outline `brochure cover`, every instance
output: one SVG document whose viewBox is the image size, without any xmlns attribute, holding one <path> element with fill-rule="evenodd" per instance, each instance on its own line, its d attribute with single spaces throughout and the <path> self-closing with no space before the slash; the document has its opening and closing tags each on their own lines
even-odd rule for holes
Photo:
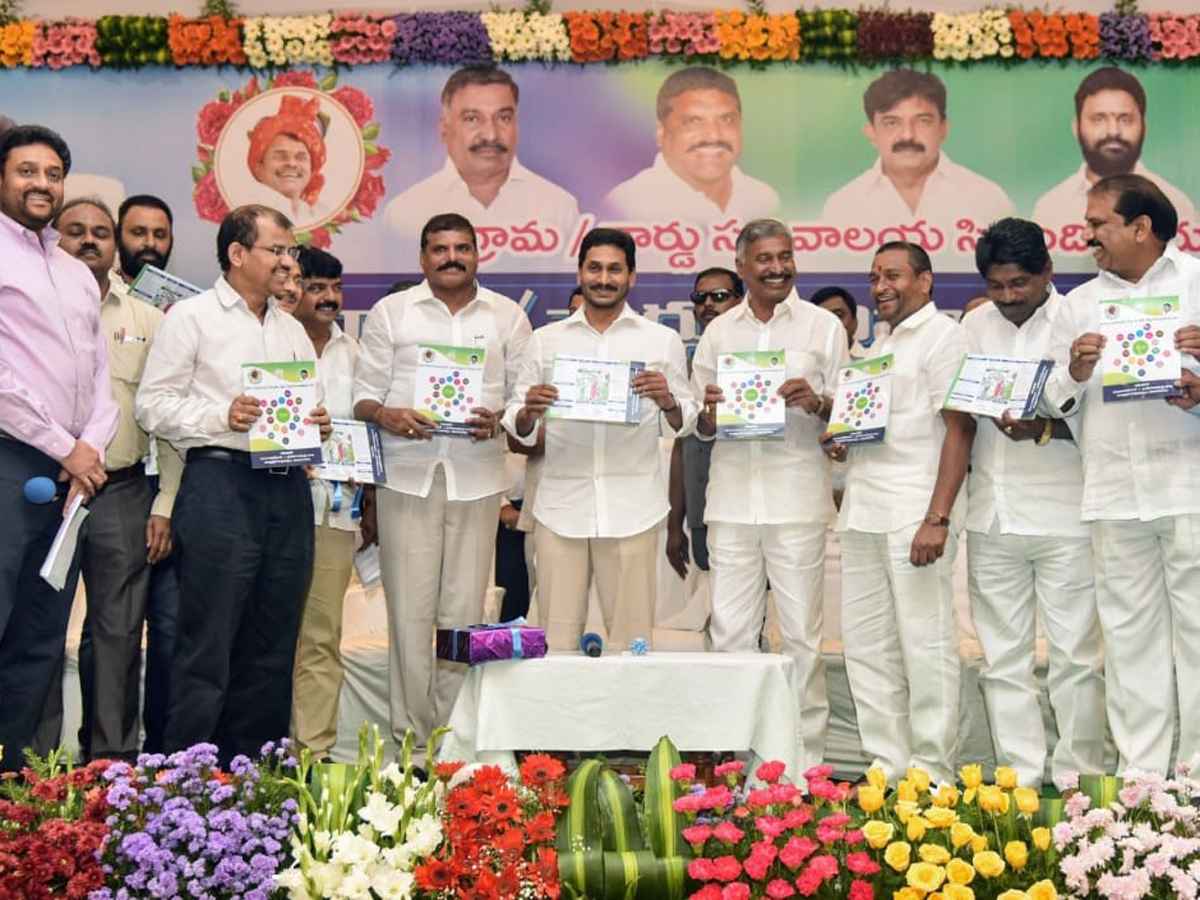
<svg viewBox="0 0 1200 900">
<path fill-rule="evenodd" d="M 471 437 L 466 421 L 474 417 L 470 409 L 482 405 L 482 394 L 485 354 L 485 348 L 418 344 L 418 360 L 416 368 L 413 409 L 436 423 L 433 429 L 433 434 L 458 437 Z"/>
<path fill-rule="evenodd" d="M 966 354 L 942 404 L 945 409 L 998 418 L 1007 410 L 1012 417 L 1019 419 L 1034 419 L 1045 382 L 1053 366 L 1053 360 L 1029 360 Z"/>
<path fill-rule="evenodd" d="M 894 362 L 892 353 L 876 358 L 853 361 L 843 367 L 833 399 L 829 428 L 835 443 L 850 444 L 879 442 L 884 440 L 889 416 Z"/>
<path fill-rule="evenodd" d="M 546 413 L 547 418 L 629 425 L 640 423 L 642 414 L 642 398 L 631 390 L 630 384 L 635 375 L 645 370 L 645 363 L 635 361 L 599 359 L 569 356 L 555 356 L 551 379 L 559 394 L 558 399 Z"/>
<path fill-rule="evenodd" d="M 259 401 L 260 415 L 249 432 L 249 449 L 253 468 L 273 468 L 322 463 L 320 428 L 307 414 L 319 405 L 315 362 L 311 360 L 281 362 L 255 362 L 243 364 L 244 393 Z"/>
<path fill-rule="evenodd" d="M 1178 296 L 1134 297 L 1100 301 L 1100 330 L 1107 342 L 1101 353 L 1101 366 L 1103 397 L 1104 402 L 1180 396 L 1181 390 L 1174 385 L 1181 375 L 1181 358 L 1174 346 L 1174 333 L 1180 326 L 1180 302 Z"/>
<path fill-rule="evenodd" d="M 716 438 L 721 439 L 783 439 L 786 425 L 786 404 L 777 391 L 786 379 L 785 352 L 781 350 L 729 352 L 719 354 L 717 361 L 717 384 L 725 398 L 716 410 Z"/>
</svg>

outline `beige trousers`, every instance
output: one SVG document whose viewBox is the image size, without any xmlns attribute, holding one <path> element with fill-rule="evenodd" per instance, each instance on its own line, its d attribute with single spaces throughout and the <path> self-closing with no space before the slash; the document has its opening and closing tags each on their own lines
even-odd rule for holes
<svg viewBox="0 0 1200 900">
<path fill-rule="evenodd" d="M 594 573 L 600 607 L 608 637 L 607 651 L 627 650 L 632 637 L 642 637 L 651 642 L 658 567 L 658 526 L 626 538 L 569 538 L 558 535 L 539 522 L 535 531 L 539 603 L 549 651 L 578 649 L 586 621 L 589 586 Z"/>
<path fill-rule="evenodd" d="M 392 736 L 399 743 L 411 727 L 419 747 L 423 747 L 434 727 L 447 721 L 467 668 L 463 663 L 435 660 L 433 644 L 434 629 L 459 627 L 481 622 L 485 597 L 492 571 L 495 538 L 501 494 L 470 501 L 448 501 L 443 468 L 438 466 L 427 498 L 383 489 L 376 492 L 381 572 L 387 604 L 389 639 L 389 699 Z"/>
</svg>

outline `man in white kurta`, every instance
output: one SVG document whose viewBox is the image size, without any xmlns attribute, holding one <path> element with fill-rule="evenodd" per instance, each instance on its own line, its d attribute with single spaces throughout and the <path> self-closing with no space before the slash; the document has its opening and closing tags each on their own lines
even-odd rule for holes
<svg viewBox="0 0 1200 900">
<path fill-rule="evenodd" d="M 954 620 L 951 569 L 961 519 L 954 504 L 967 469 L 973 425 L 972 417 L 941 410 L 943 399 L 968 345 L 961 325 L 939 312 L 932 300 L 933 277 L 928 257 L 918 246 L 896 242 L 883 245 L 874 257 L 869 286 L 878 314 L 892 329 L 873 350 L 877 356 L 894 355 L 890 414 L 883 443 L 831 447 L 834 458 L 849 458 L 846 487 L 837 527 L 842 534 L 843 636 L 847 671 L 865 754 L 894 781 L 910 764 L 922 767 L 938 782 L 953 783 L 959 721 L 960 661 Z"/>
<path fill-rule="evenodd" d="M 369 312 L 363 329 L 355 377 L 355 416 L 380 425 L 388 481 L 376 495 L 381 570 L 389 614 L 389 695 L 392 735 L 398 742 L 411 727 L 419 745 L 425 743 L 436 723 L 447 721 L 464 674 L 462 664 L 433 659 L 433 629 L 461 627 L 482 621 L 484 598 L 490 580 L 495 531 L 502 494 L 507 488 L 502 442 L 496 439 L 499 418 L 515 384 L 517 367 L 531 328 L 525 315 L 513 301 L 478 285 L 475 279 L 478 255 L 474 230 L 464 217 L 447 213 L 430 219 L 423 232 L 420 263 L 427 278 L 419 285 L 384 298 Z M 433 420 L 414 409 L 418 404 L 416 376 L 421 345 L 481 348 L 484 352 L 482 390 L 469 420 L 470 437 L 435 434 Z"/>
<path fill-rule="evenodd" d="M 1105 735 L 1103 645 L 1096 610 L 1090 526 L 1079 519 L 1083 479 L 1079 449 L 1064 421 L 1040 416 L 1024 421 L 1008 415 L 990 422 L 981 420 L 973 443 L 967 514 L 969 580 L 973 620 L 985 659 L 980 676 L 999 764 L 1015 768 L 1023 785 L 1040 790 L 1048 752 L 1035 667 L 1037 620 L 1041 620 L 1049 648 L 1048 689 L 1059 735 L 1051 756 L 1051 776 L 1058 784 L 1067 773 L 1103 774 Z M 976 260 L 990 299 L 962 318 L 972 354 L 1030 360 L 1046 359 L 1053 320 L 1064 301 L 1051 284 L 1052 267 L 1040 224 L 1012 218 L 995 223 L 977 245 Z"/>
<path fill-rule="evenodd" d="M 795 290 L 795 268 L 790 230 L 777 220 L 754 220 L 744 228 L 737 244 L 737 268 L 747 287 L 746 301 L 714 320 L 703 333 L 693 360 L 693 390 L 705 403 L 696 428 L 703 439 L 714 439 L 716 407 L 726 399 L 718 384 L 717 371 L 722 353 L 753 351 L 777 351 L 785 362 L 786 377 L 776 390 L 786 407 L 786 431 L 782 440 L 715 440 L 704 511 L 710 552 L 713 606 L 710 630 L 714 650 L 748 652 L 757 649 L 765 613 L 768 580 L 772 590 L 785 652 L 794 659 L 803 706 L 800 711 L 805 769 L 823 761 L 829 709 L 821 649 L 826 532 L 834 516 L 829 465 L 818 444 L 831 408 L 830 395 L 847 354 L 844 328 L 833 314 L 800 299 Z"/>
<path fill-rule="evenodd" d="M 1179 708 L 1179 746 L 1176 763 L 1200 765 L 1200 567 L 1200 468 L 1194 459 L 1200 442 L 1200 418 L 1157 399 L 1104 402 L 1100 354 L 1114 352 L 1099 332 L 1102 303 L 1116 298 L 1177 296 L 1182 324 L 1173 340 L 1185 366 L 1194 368 L 1200 347 L 1200 262 L 1173 246 L 1178 217 L 1166 196 L 1151 182 L 1134 174 L 1101 179 L 1089 192 L 1085 236 L 1092 241 L 1099 274 L 1067 295 L 1052 332 L 1049 351 L 1057 364 L 1047 383 L 1042 406 L 1064 416 L 1080 416 L 1077 432 L 1083 461 L 1082 519 L 1092 524 L 1098 612 L 1105 642 L 1109 723 L 1120 754 L 1119 771 L 1131 766 L 1165 774 L 1170 766 L 1176 702 Z"/>
<path fill-rule="evenodd" d="M 678 333 L 635 313 L 625 300 L 636 279 L 635 244 L 627 232 L 594 228 L 581 242 L 579 275 L 584 301 L 572 316 L 538 329 L 529 342 L 515 394 L 506 412 L 505 427 L 528 447 L 537 442 L 538 424 L 560 395 L 551 382 L 556 356 L 643 363 L 645 369 L 630 379 L 629 391 L 641 399 L 636 421 L 629 424 L 550 417 L 546 423 L 545 462 L 533 509 L 542 622 L 550 650 L 578 649 L 586 618 L 589 585 L 593 576 L 611 648 L 628 647 L 632 638 L 652 639 L 658 566 L 659 531 L 670 507 L 661 468 L 659 438 L 686 435 L 694 427 L 697 405 L 688 388 L 684 348 Z"/>
</svg>

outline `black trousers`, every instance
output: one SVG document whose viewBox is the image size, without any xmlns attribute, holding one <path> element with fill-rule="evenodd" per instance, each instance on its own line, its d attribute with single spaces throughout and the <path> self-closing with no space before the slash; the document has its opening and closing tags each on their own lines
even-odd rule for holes
<svg viewBox="0 0 1200 900">
<path fill-rule="evenodd" d="M 525 557 L 526 533 L 515 529 L 509 530 L 500 522 L 497 530 L 494 579 L 497 586 L 504 588 L 500 621 L 505 622 L 528 613 L 530 598 L 529 572 Z M 516 509 L 521 510 L 521 500 L 512 504 Z"/>
<path fill-rule="evenodd" d="M 0 743 L 4 748 L 0 771 L 19 770 L 23 764 L 23 750 L 31 744 L 54 678 L 59 677 L 68 621 L 78 576 L 78 555 L 63 589 L 56 592 L 38 573 L 62 520 L 65 486 L 51 503 L 36 505 L 24 499 L 23 486 L 29 478 L 44 476 L 55 480 L 62 466 L 31 446 L 4 437 L 0 442 L 0 520 L 3 537 L 0 541 Z"/>
<path fill-rule="evenodd" d="M 306 592 L 312 571 L 314 526 L 311 496 L 304 470 L 298 466 L 281 475 L 250 468 L 248 462 L 189 457 L 174 509 L 173 522 L 180 583 L 179 625 L 170 679 L 170 698 L 164 740 L 168 753 L 201 741 L 217 744 L 222 765 L 238 754 L 255 755 L 264 743 L 288 735 L 294 655 Z"/>
</svg>

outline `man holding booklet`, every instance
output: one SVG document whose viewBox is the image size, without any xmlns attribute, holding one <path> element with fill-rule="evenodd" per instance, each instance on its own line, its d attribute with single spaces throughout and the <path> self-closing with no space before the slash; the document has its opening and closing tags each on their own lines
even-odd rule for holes
<svg viewBox="0 0 1200 900">
<path fill-rule="evenodd" d="M 668 513 L 668 498 L 660 463 L 659 438 L 686 435 L 694 428 L 697 405 L 688 390 L 684 349 L 679 333 L 637 314 L 625 301 L 636 280 L 635 245 L 630 234 L 601 227 L 585 234 L 579 252 L 579 281 L 585 301 L 573 315 L 535 331 L 522 364 L 516 393 L 506 412 L 505 427 L 527 446 L 536 443 L 539 419 L 546 418 L 545 466 L 534 504 L 539 591 L 549 650 L 577 649 L 585 626 L 589 585 L 593 574 L 611 647 L 627 647 L 635 636 L 652 640 L 658 559 L 658 526 Z"/>
<path fill-rule="evenodd" d="M 422 747 L 436 725 L 446 723 L 465 672 L 460 664 L 434 658 L 433 629 L 460 627 L 482 621 L 485 594 L 491 577 L 495 530 L 502 496 L 508 487 L 502 441 L 495 440 L 505 404 L 513 394 L 519 361 L 531 330 L 526 315 L 514 301 L 477 284 L 478 250 L 474 226 L 458 213 L 431 217 L 422 230 L 419 261 L 426 278 L 419 285 L 381 299 L 365 320 L 355 373 L 354 416 L 380 426 L 387 479 L 376 497 L 382 577 L 388 611 L 390 724 L 397 745 L 410 727 Z"/>
<path fill-rule="evenodd" d="M 1118 772 L 1132 766 L 1165 774 L 1170 766 L 1177 694 L 1179 707 L 1178 765 L 1200 766 L 1200 568 L 1200 471 L 1195 452 L 1200 443 L 1200 417 L 1171 405 L 1185 365 L 1194 369 L 1200 348 L 1200 261 L 1174 247 L 1178 213 L 1152 181 L 1137 175 L 1118 175 L 1099 180 L 1088 193 L 1085 232 L 1101 273 L 1068 294 L 1052 330 L 1049 351 L 1057 364 L 1047 383 L 1042 406 L 1059 416 L 1079 416 L 1078 434 L 1083 466 L 1082 521 L 1091 523 L 1098 613 L 1105 643 L 1109 723 L 1120 754 Z"/>
<path fill-rule="evenodd" d="M 714 650 L 747 652 L 757 649 L 765 612 L 768 579 L 774 595 L 785 652 L 794 659 L 803 702 L 800 716 L 805 769 L 823 760 L 829 712 L 821 647 L 826 533 L 834 516 L 830 469 L 818 445 L 831 409 L 831 394 L 848 352 L 845 329 L 834 314 L 800 299 L 795 290 L 796 270 L 790 228 L 774 219 L 759 219 L 745 225 L 736 243 L 736 266 L 747 288 L 746 301 L 711 322 L 701 337 L 693 362 L 693 391 L 704 401 L 696 429 L 703 440 L 714 440 L 705 515 L 711 559 L 713 608 L 710 629 Z"/>
<path fill-rule="evenodd" d="M 1041 789 L 1047 753 L 1035 664 L 1036 620 L 1040 617 L 1049 645 L 1048 689 L 1059 736 L 1051 757 L 1051 775 L 1057 780 L 1068 773 L 1103 774 L 1105 734 L 1103 648 L 1096 611 L 1090 527 L 1079 520 L 1083 478 L 1079 451 L 1064 420 L 1037 416 L 1037 376 L 1048 353 L 1052 324 L 1064 300 L 1053 287 L 1051 262 L 1039 224 L 1008 217 L 993 224 L 976 245 L 976 263 L 990 300 L 962 318 L 972 355 L 965 359 L 946 405 L 961 397 L 961 410 L 992 417 L 992 425 L 981 419 L 972 448 L 967 514 L 969 582 L 973 619 L 985 659 L 980 676 L 999 764 L 1016 769 L 1022 785 Z"/>
</svg>

